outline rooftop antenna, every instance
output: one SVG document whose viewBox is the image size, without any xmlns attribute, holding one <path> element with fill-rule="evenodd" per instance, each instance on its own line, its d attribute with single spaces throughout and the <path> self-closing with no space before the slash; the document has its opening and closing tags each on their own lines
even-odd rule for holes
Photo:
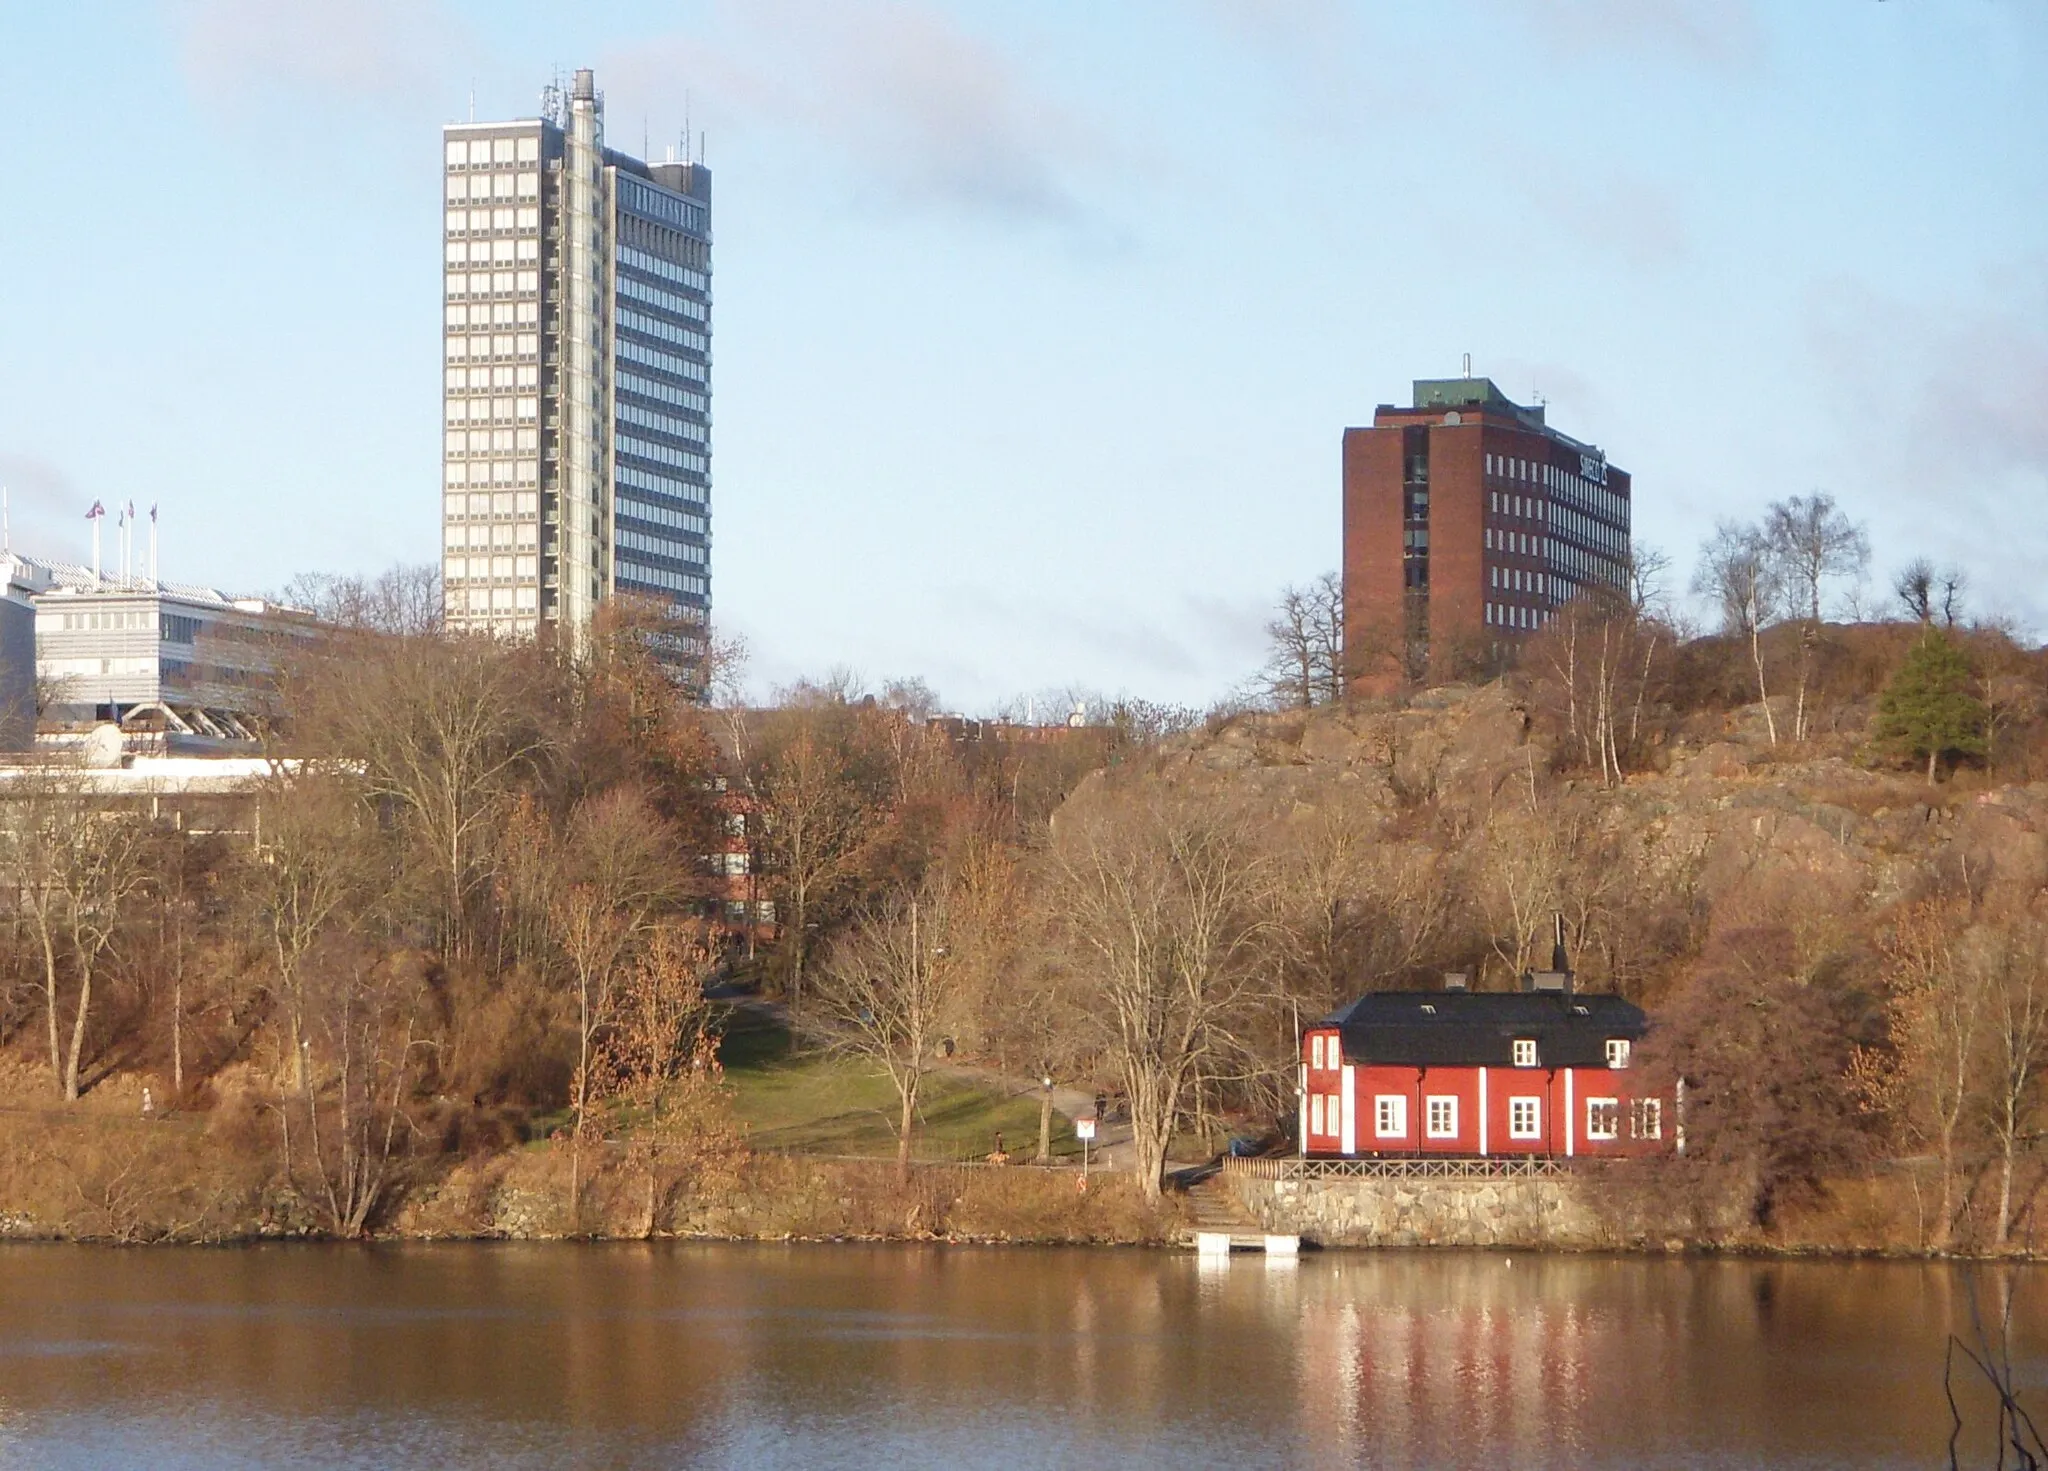
<svg viewBox="0 0 2048 1471">
<path fill-rule="evenodd" d="M 651 149 L 649 125 L 647 115 L 643 112 L 643 139 L 642 156 L 643 162 L 651 157 Z"/>
<path fill-rule="evenodd" d="M 1463 354 L 1463 378 L 1470 379 L 1472 375 L 1472 355 L 1468 352 Z"/>
<path fill-rule="evenodd" d="M 0 554 L 11 555 L 11 506 L 9 488 L 0 484 Z"/>
<path fill-rule="evenodd" d="M 689 146 L 692 131 L 691 112 L 691 93 L 686 89 L 685 98 L 685 123 L 683 134 L 682 144 L 686 162 L 696 162 L 690 157 Z"/>
<path fill-rule="evenodd" d="M 476 93 L 473 81 L 469 93 L 468 122 L 474 123 L 476 116 Z"/>
</svg>

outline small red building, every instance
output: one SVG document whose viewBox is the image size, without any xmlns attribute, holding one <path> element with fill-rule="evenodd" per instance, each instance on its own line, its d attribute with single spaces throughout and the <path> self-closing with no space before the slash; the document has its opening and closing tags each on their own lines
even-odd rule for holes
<svg viewBox="0 0 2048 1471">
<path fill-rule="evenodd" d="M 1307 1157 L 1508 1156 L 1612 1157 L 1657 1152 L 1674 1144 L 1678 1121 L 1672 1101 L 1636 1084 L 1635 1051 L 1647 1027 L 1644 1011 L 1617 995 L 1573 993 L 1568 971 L 1526 975 L 1522 992 L 1472 993 L 1455 977 L 1444 990 L 1369 993 L 1303 1032 L 1300 1136 Z"/>
</svg>

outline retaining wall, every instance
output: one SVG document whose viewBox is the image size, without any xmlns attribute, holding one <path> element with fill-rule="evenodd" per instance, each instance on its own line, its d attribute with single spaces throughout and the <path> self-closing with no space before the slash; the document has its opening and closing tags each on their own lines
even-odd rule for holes
<svg viewBox="0 0 2048 1471">
<path fill-rule="evenodd" d="M 1227 1185 L 1267 1231 L 1294 1233 L 1324 1246 L 1491 1246 L 1545 1248 L 1593 1248 L 1614 1245 L 1617 1233 L 1609 1213 L 1594 1206 L 1585 1182 L 1569 1176 L 1467 1180 L 1418 1178 L 1316 1179 L 1269 1179 L 1230 1175 Z"/>
</svg>

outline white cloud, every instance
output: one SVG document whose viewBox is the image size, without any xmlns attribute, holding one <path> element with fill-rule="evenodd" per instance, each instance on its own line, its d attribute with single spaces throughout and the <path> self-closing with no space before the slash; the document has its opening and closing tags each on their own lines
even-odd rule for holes
<svg viewBox="0 0 2048 1471">
<path fill-rule="evenodd" d="M 852 172 L 862 193 L 882 192 L 898 202 L 1014 221 L 1069 222 L 1083 213 L 1075 178 L 1114 163 L 1116 151 L 1100 127 L 1034 83 L 1014 58 L 929 5 L 899 0 L 853 8 L 820 0 L 761 0 L 725 6 L 714 39 L 681 36 L 636 46 L 604 63 L 619 92 L 677 96 L 686 85 L 705 98 L 706 116 L 718 125 L 762 131 L 796 129 L 808 146 L 827 145 Z"/>
</svg>

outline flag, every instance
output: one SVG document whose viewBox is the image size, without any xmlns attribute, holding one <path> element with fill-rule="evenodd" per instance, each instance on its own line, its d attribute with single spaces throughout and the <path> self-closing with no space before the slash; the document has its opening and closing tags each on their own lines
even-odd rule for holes
<svg viewBox="0 0 2048 1471">
<path fill-rule="evenodd" d="M 158 506 L 153 502 L 149 515 L 153 525 L 157 522 L 158 516 Z"/>
<path fill-rule="evenodd" d="M 96 500 L 86 514 L 86 519 L 93 520 L 103 517 L 105 513 L 102 503 Z"/>
</svg>

